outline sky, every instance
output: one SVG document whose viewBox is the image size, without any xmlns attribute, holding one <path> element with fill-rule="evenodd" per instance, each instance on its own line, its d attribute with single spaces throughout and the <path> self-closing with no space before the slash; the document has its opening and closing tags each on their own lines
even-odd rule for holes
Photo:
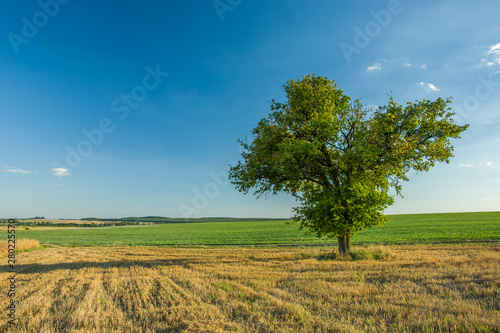
<svg viewBox="0 0 500 333">
<path fill-rule="evenodd" d="M 372 108 L 387 104 L 390 91 L 400 105 L 409 101 L 452 97 L 456 123 L 471 125 L 460 140 L 453 140 L 455 157 L 447 164 L 440 164 L 424 174 L 410 173 L 410 181 L 403 184 L 403 195 L 385 213 L 393 214 L 500 210 L 500 30 L 498 1 L 331 1 L 265 0 L 120 1 L 72 0 L 0 1 L 0 214 L 2 218 L 44 216 L 48 218 L 151 216 L 186 217 L 222 216 L 241 217 L 291 217 L 297 202 L 285 194 L 260 199 L 238 192 L 227 179 L 227 166 L 236 163 L 240 157 L 238 138 L 251 138 L 251 130 L 270 113 L 270 100 L 285 102 L 283 86 L 290 79 L 296 80 L 313 73 L 335 80 L 344 93 Z"/>
</svg>

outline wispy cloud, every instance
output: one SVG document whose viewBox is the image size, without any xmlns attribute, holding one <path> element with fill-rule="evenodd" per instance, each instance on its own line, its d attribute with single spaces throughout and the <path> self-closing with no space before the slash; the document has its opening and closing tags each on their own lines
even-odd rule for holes
<svg viewBox="0 0 500 333">
<path fill-rule="evenodd" d="M 6 166 L 5 169 L 6 167 L 5 171 L 13 173 L 27 174 L 31 174 L 35 172 L 24 170 L 10 166 Z"/>
<path fill-rule="evenodd" d="M 379 72 L 382 68 L 382 64 L 379 62 L 375 62 L 373 65 L 369 66 L 368 66 L 366 70 L 369 72 L 372 72 L 378 70 Z"/>
<path fill-rule="evenodd" d="M 67 176 L 71 175 L 71 174 L 68 169 L 64 168 L 53 168 L 48 171 L 53 175 L 59 177 L 63 176 Z"/>
<path fill-rule="evenodd" d="M 488 51 L 487 51 L 485 56 L 481 60 L 481 65 L 492 66 L 498 64 L 500 64 L 500 43 L 498 43 L 498 44 L 490 46 Z"/>
<path fill-rule="evenodd" d="M 420 82 L 419 85 L 424 87 L 429 91 L 434 91 L 436 92 L 440 90 L 440 88 L 437 88 L 434 84 L 430 83 L 428 83 Z"/>
<path fill-rule="evenodd" d="M 436 87 L 436 86 L 431 83 L 428 83 L 428 86 L 430 90 L 435 91 L 439 91 L 440 89 Z"/>
<path fill-rule="evenodd" d="M 426 70 L 428 65 L 420 63 L 420 61 L 406 57 L 401 57 L 399 58 L 394 58 L 386 59 L 384 58 L 378 59 L 371 65 L 366 68 L 366 72 L 382 71 L 380 70 L 388 71 L 392 71 L 396 70 L 399 71 L 403 67 L 408 70 L 419 70 L 417 69 Z"/>
<path fill-rule="evenodd" d="M 489 162 L 483 162 L 475 164 L 471 163 L 466 163 L 468 164 L 462 163 L 460 163 L 459 166 L 462 167 L 472 168 L 473 167 L 481 167 L 485 166 L 487 167 L 491 167 L 493 166 L 493 162 L 487 161 Z"/>
</svg>

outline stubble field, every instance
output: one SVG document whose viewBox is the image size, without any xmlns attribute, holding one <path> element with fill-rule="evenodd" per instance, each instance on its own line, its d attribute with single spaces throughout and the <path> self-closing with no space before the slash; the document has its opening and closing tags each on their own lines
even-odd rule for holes
<svg viewBox="0 0 500 333">
<path fill-rule="evenodd" d="M 500 332 L 500 244 L 392 246 L 376 250 L 389 255 L 383 260 L 322 260 L 331 249 L 322 247 L 302 248 L 223 248 L 121 247 L 51 247 L 18 254 L 16 294 L 18 322 L 12 331 L 23 332 Z M 8 275 L 5 256 L 0 273 L 3 290 Z M 1 316 L 0 332 L 9 330 L 5 314 Z M 3 310 L 9 299 L 3 291 L 0 298 Z"/>
</svg>

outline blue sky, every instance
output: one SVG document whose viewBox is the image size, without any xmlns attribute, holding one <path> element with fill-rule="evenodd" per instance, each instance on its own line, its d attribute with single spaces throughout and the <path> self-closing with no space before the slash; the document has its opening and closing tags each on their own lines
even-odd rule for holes
<svg viewBox="0 0 500 333">
<path fill-rule="evenodd" d="M 345 93 L 372 107 L 386 104 L 391 90 L 397 102 L 452 96 L 457 122 L 472 124 L 461 140 L 454 141 L 455 156 L 449 164 L 439 165 L 426 174 L 411 174 L 411 180 L 403 185 L 404 199 L 399 198 L 387 213 L 410 213 L 500 210 L 499 110 L 500 106 L 500 3 L 496 1 L 295 1 L 226 0 L 206 1 L 85 1 L 71 0 L 11 1 L 1 0 L 0 5 L 0 186 L 0 217 L 44 216 L 53 218 L 112 217 L 155 215 L 179 217 L 223 216 L 246 217 L 291 217 L 295 200 L 283 194 L 262 200 L 237 192 L 224 176 L 228 164 L 238 160 L 240 152 L 237 139 L 249 137 L 253 127 L 270 112 L 270 99 L 284 100 L 282 85 L 288 80 L 314 73 L 334 79 Z"/>
</svg>

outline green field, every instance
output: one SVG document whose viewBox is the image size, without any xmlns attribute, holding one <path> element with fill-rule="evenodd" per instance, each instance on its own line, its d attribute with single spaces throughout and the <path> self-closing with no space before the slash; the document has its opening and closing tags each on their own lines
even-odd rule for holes
<svg viewBox="0 0 500 333">
<path fill-rule="evenodd" d="M 106 245 L 157 245 L 174 246 L 211 245 L 309 245 L 336 244 L 336 240 L 319 239 L 314 235 L 304 231 L 298 231 L 298 224 L 287 224 L 283 221 L 266 221 L 216 222 L 161 224 L 141 226 L 96 228 L 57 228 L 42 230 L 33 229 L 29 230 L 18 229 L 18 237 L 36 239 L 42 244 L 81 246 Z M 434 214 L 392 215 L 390 221 L 383 227 L 377 227 L 365 230 L 353 238 L 353 244 L 384 244 L 407 243 L 458 242 L 485 240 L 500 240 L 500 212 L 486 212 L 482 213 L 456 213 Z"/>
</svg>

